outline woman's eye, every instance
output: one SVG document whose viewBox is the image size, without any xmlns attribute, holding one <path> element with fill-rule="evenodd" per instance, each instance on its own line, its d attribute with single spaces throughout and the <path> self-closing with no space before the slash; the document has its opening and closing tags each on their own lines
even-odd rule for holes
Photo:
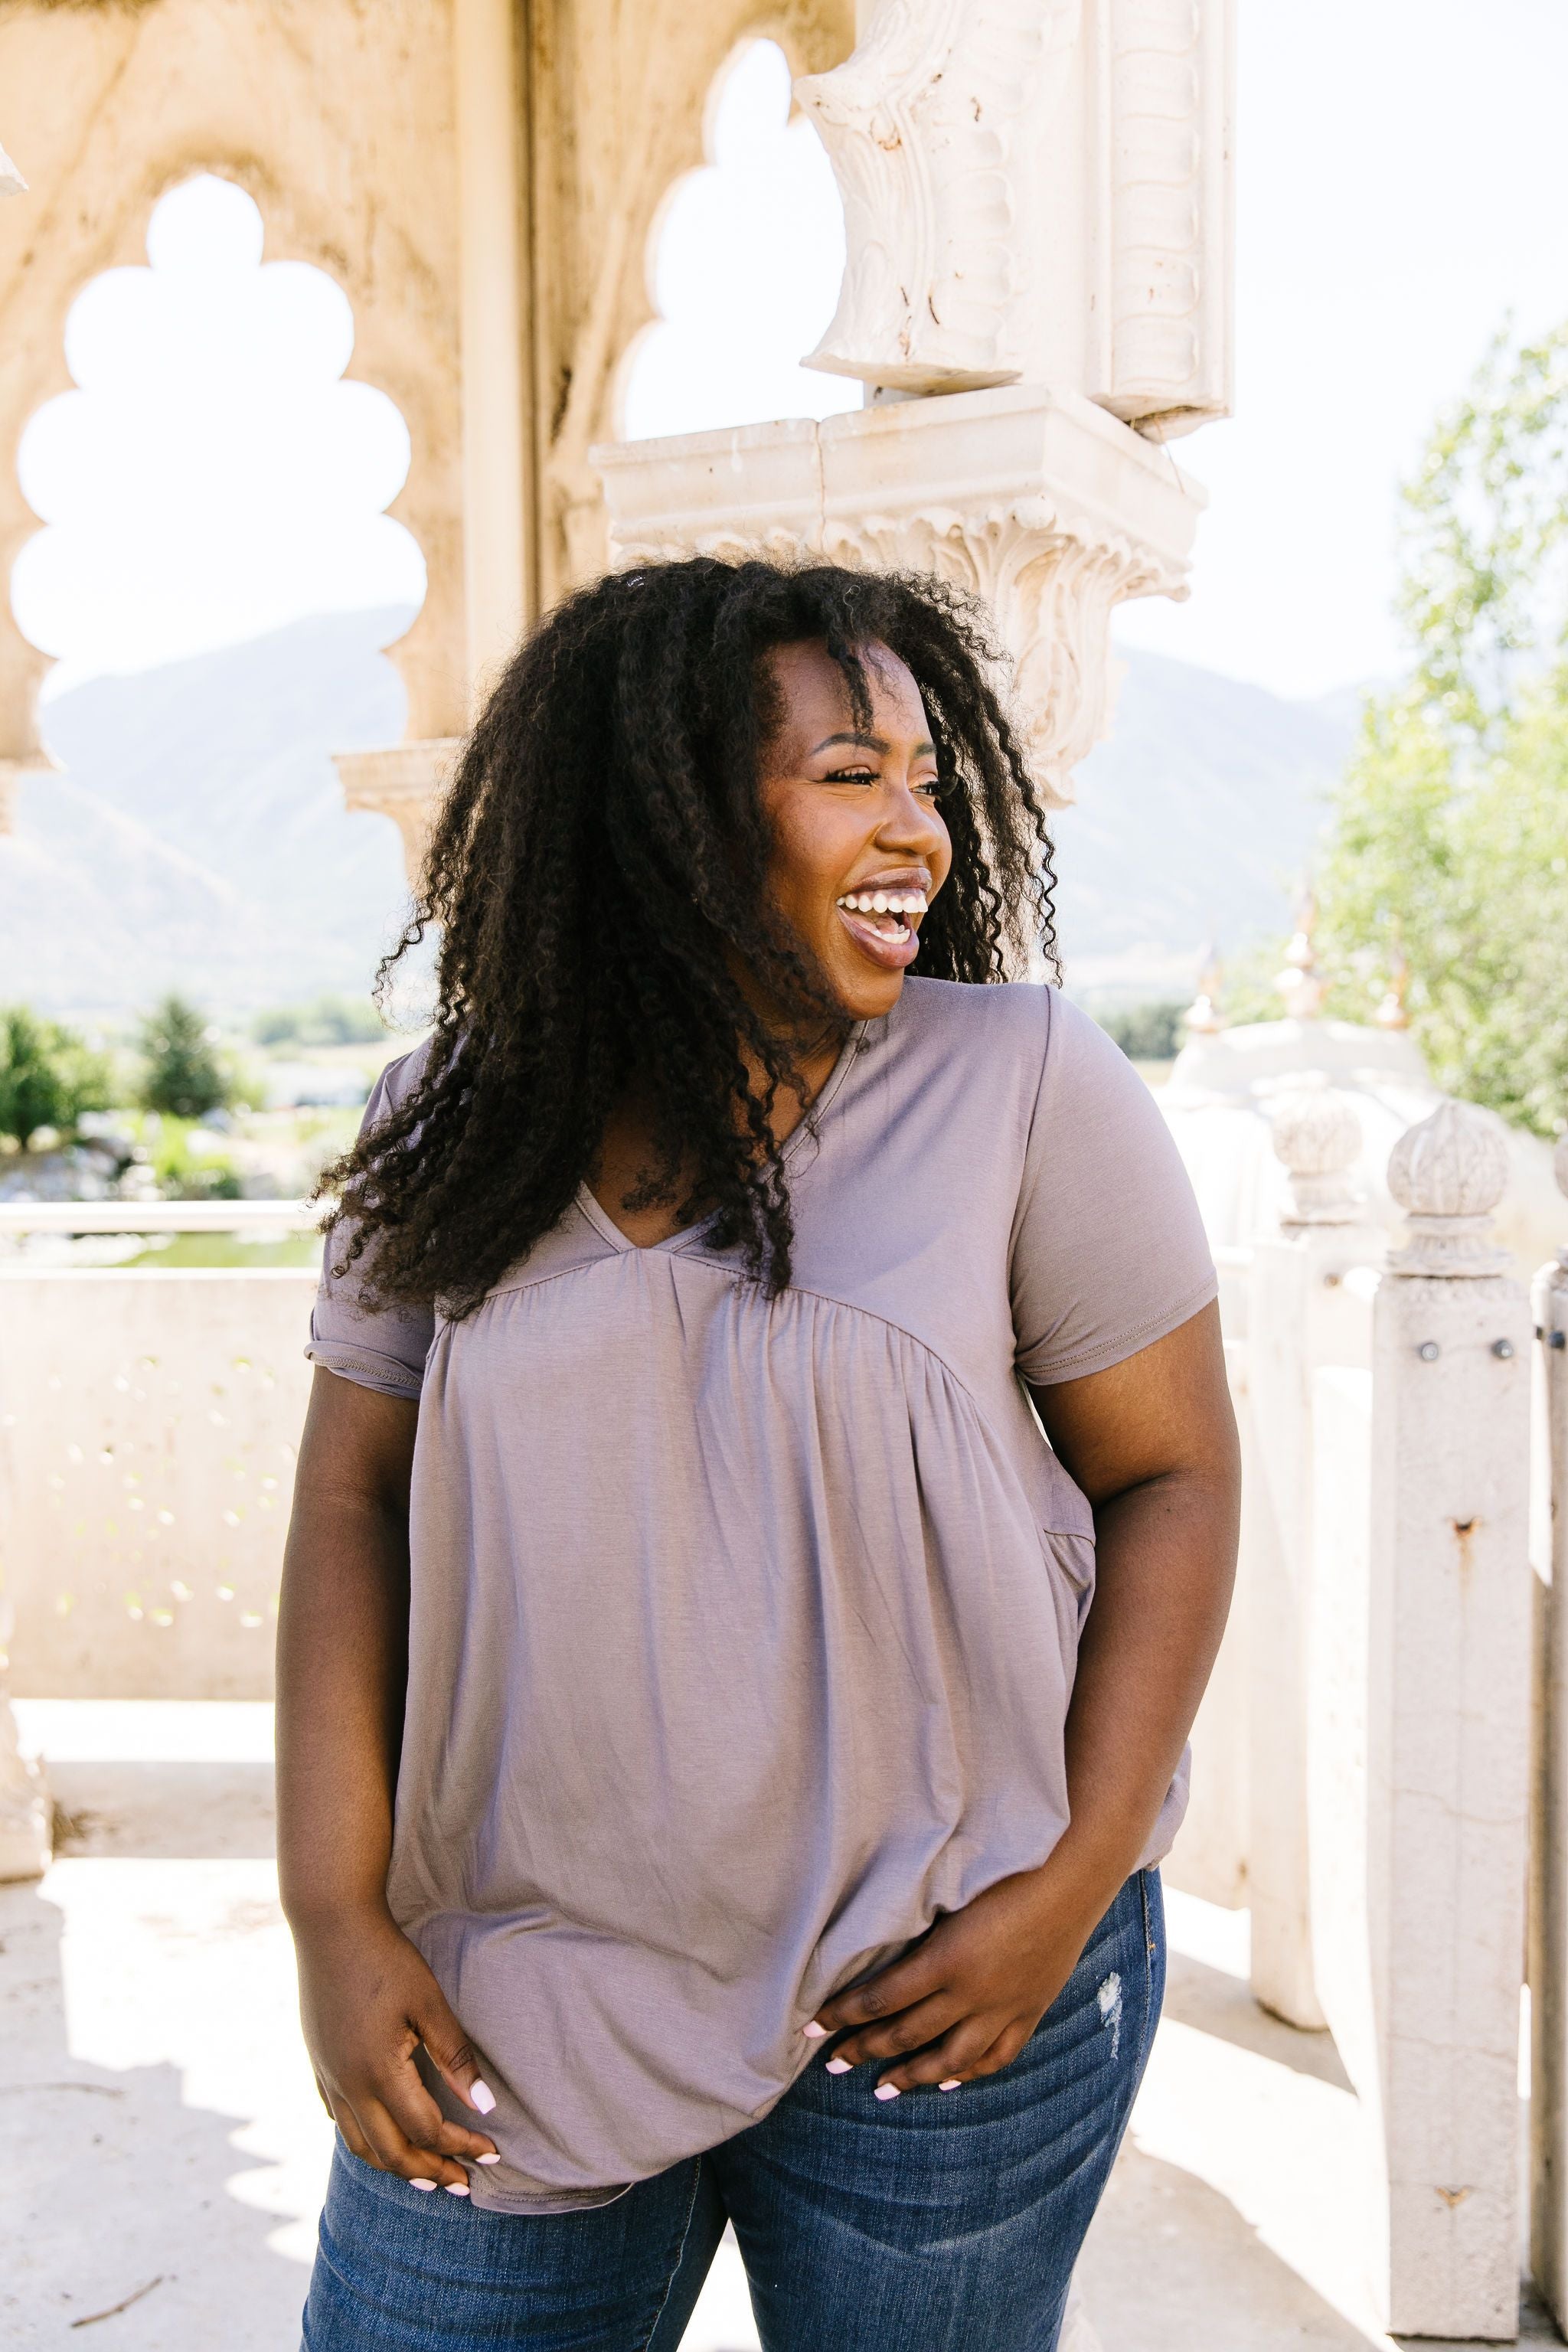
<svg viewBox="0 0 1568 2352">
<path fill-rule="evenodd" d="M 943 787 L 938 778 L 932 777 L 917 782 L 911 789 L 932 798 L 940 797 Z"/>
<path fill-rule="evenodd" d="M 843 769 L 832 772 L 824 780 L 833 782 L 869 782 L 877 781 L 877 772 L 871 768 L 861 767 L 853 769 Z"/>
</svg>

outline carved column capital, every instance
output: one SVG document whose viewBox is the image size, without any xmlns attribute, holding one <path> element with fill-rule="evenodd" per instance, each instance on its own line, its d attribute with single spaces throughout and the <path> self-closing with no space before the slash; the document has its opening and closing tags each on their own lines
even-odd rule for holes
<svg viewBox="0 0 1568 2352">
<path fill-rule="evenodd" d="M 439 738 L 370 751 L 334 754 L 333 763 L 342 785 L 345 806 L 351 811 L 365 811 L 387 816 L 397 825 L 403 843 L 405 870 L 411 889 L 418 889 L 423 862 L 437 809 L 464 744 L 463 738 Z"/>
<path fill-rule="evenodd" d="M 1203 495 L 1139 439 L 1082 398 L 1021 384 L 875 407 L 815 423 L 804 420 L 601 447 L 593 453 L 605 478 L 615 555 L 621 562 L 679 555 L 817 554 L 845 565 L 932 572 L 986 604 L 1015 668 L 1016 697 L 1038 787 L 1057 804 L 1071 799 L 1073 769 L 1105 730 L 1109 696 L 1108 630 L 1111 607 L 1130 595 L 1181 593 Z"/>
</svg>

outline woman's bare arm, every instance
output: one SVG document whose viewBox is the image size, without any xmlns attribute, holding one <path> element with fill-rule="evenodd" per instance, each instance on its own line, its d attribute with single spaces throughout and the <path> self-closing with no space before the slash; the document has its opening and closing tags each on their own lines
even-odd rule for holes
<svg viewBox="0 0 1568 2352">
<path fill-rule="evenodd" d="M 999 1882 L 961 1912 L 944 1917 L 910 1955 L 822 2008 L 816 2022 L 830 2032 L 856 2027 L 836 2054 L 853 2063 L 921 2052 L 879 2078 L 899 2088 L 991 2074 L 1012 2061 L 1068 1977 L 1089 1936 L 1142 1853 L 1180 1757 L 1223 1633 L 1234 1575 L 1239 1508 L 1239 1454 L 1215 1307 L 1207 1308 L 1163 1339 L 1108 1370 L 1033 1392 L 1052 1444 L 1095 1508 L 1098 1584 L 1082 1636 L 1065 1738 L 1070 1825 L 1042 1869 Z"/>
<path fill-rule="evenodd" d="M 466 2189 L 468 2175 L 456 2158 L 494 2159 L 493 2141 L 445 2122 L 413 2062 L 420 2042 L 458 2094 L 481 2114 L 492 2104 L 464 2037 L 421 1954 L 399 1931 L 385 1904 L 396 1765 L 405 1690 L 408 1601 L 408 1498 L 417 1408 L 318 1369 L 300 1454 L 282 1586 L 278 1647 L 278 1770 L 279 1883 L 299 1958 L 303 2030 L 323 2099 L 355 2155 L 406 2178 Z"/>
</svg>

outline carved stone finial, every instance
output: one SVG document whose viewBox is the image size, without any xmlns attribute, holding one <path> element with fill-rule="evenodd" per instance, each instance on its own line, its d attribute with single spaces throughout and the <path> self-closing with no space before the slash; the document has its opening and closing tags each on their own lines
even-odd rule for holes
<svg viewBox="0 0 1568 2352">
<path fill-rule="evenodd" d="M 1390 1257 L 1390 1272 L 1407 1276 L 1479 1276 L 1494 1275 L 1507 1266 L 1508 1255 L 1489 1240 L 1493 1213 L 1508 1182 L 1508 1154 L 1491 1118 L 1473 1106 L 1446 1099 L 1429 1117 L 1406 1130 L 1394 1148 L 1388 1166 L 1388 1188 L 1408 1223 L 1409 1244 Z"/>
<path fill-rule="evenodd" d="M 1184 1024 L 1190 1034 L 1196 1036 L 1214 1035 L 1228 1025 L 1222 1008 L 1223 966 L 1216 946 L 1211 942 L 1204 949 L 1194 999 L 1184 1015 Z"/>
<path fill-rule="evenodd" d="M 1291 1207 L 1280 1221 L 1286 1227 L 1353 1223 L 1362 1213 L 1363 1196 L 1350 1172 L 1360 1153 L 1363 1138 L 1359 1115 L 1347 1097 L 1323 1083 L 1300 1085 L 1279 1098 L 1272 1118 L 1272 1148 L 1289 1173 Z"/>
<path fill-rule="evenodd" d="M 1318 1016 L 1325 990 L 1316 969 L 1316 953 L 1313 940 L 1318 916 L 1316 897 L 1309 888 L 1297 912 L 1297 928 L 1286 950 L 1285 968 L 1276 978 L 1275 985 L 1284 998 L 1286 1018 L 1307 1022 Z"/>
</svg>

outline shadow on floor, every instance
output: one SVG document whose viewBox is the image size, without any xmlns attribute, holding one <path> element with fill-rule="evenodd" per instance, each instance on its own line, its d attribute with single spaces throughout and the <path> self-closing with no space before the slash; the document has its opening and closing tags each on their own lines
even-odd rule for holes
<svg viewBox="0 0 1568 2352">
<path fill-rule="evenodd" d="M 1330 2032 L 1302 2031 L 1278 2019 L 1259 2005 L 1245 1980 L 1174 1948 L 1170 1952 L 1163 2016 L 1348 2092 L 1352 2088 Z"/>
<path fill-rule="evenodd" d="M 0 2278 L 0 2340 L 13 2352 L 63 2344 L 68 2334 L 100 2352 L 249 2352 L 250 2347 L 292 2352 L 303 2273 L 268 2250 L 274 2217 L 237 2201 L 224 2185 L 241 2166 L 230 2137 L 235 2119 L 183 2104 L 181 2074 L 172 2063 L 107 2069 L 71 2055 L 66 2028 L 59 1908 L 34 1885 L 0 1885 L 0 2206 L 6 2215 L 6 2259 Z M 258 2334 L 249 2321 L 259 2310 L 266 2325 Z"/>
<path fill-rule="evenodd" d="M 1105 2352 L 1286 2352 L 1286 2347 L 1320 2346 L 1331 2352 L 1367 2352 L 1374 2342 L 1321 2298 L 1291 2268 L 1268 2249 L 1226 2198 L 1194 2176 L 1149 2156 L 1129 2142 L 1124 2147 L 1077 2270 L 1089 2314 Z"/>
</svg>

